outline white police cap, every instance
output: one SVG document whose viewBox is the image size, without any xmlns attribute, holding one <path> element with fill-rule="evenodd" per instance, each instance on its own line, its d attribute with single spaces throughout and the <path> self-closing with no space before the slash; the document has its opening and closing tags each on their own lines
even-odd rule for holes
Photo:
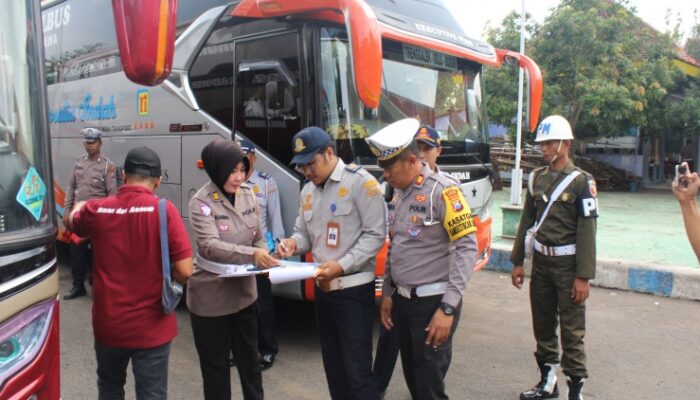
<svg viewBox="0 0 700 400">
<path fill-rule="evenodd" d="M 80 132 L 83 136 L 83 141 L 89 143 L 95 142 L 99 140 L 101 140 L 102 132 L 99 130 L 95 128 L 85 128 L 80 131 Z"/>
<path fill-rule="evenodd" d="M 378 161 L 385 161 L 390 159 L 401 153 L 404 149 L 412 143 L 416 132 L 420 126 L 419 121 L 413 118 L 406 118 L 393 123 L 385 127 L 369 137 L 365 139 L 368 144 L 371 151 L 377 157 Z"/>
</svg>

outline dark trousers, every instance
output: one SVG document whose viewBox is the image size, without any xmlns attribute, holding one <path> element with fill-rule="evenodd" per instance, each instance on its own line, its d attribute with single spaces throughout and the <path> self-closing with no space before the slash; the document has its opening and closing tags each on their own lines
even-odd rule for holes
<svg viewBox="0 0 700 400">
<path fill-rule="evenodd" d="M 278 352 L 278 344 L 276 339 L 276 335 L 274 307 L 274 301 L 272 293 L 270 280 L 266 277 L 260 275 L 256 275 L 257 288 L 258 294 L 258 350 L 261 355 L 276 355 Z"/>
<path fill-rule="evenodd" d="M 71 270 L 73 286 L 78 288 L 83 287 L 86 278 L 92 279 L 92 252 L 89 239 L 77 244 L 70 243 L 69 247 L 71 264 Z"/>
<path fill-rule="evenodd" d="M 109 347 L 96 342 L 94 346 L 97 360 L 98 390 L 98 400 L 121 400 L 125 398 L 124 386 L 126 381 L 126 372 L 129 361 L 131 360 L 135 384 L 136 400 L 158 400 L 167 399 L 168 362 L 170 350 L 170 343 L 165 344 L 157 347 L 145 349 L 129 349 Z"/>
<path fill-rule="evenodd" d="M 376 379 L 379 392 L 385 392 L 389 384 L 395 368 L 399 353 L 399 336 L 397 327 L 388 331 L 380 322 L 379 327 L 379 334 L 373 367 L 373 372 Z M 392 321 L 397 321 L 396 307 L 392 307 Z"/>
<path fill-rule="evenodd" d="M 316 317 L 324 367 L 331 398 L 335 400 L 340 399 L 377 400 L 379 396 L 372 370 L 372 333 L 374 314 L 374 281 L 367 284 L 336 291 L 324 292 L 317 287 L 315 291 Z"/>
<path fill-rule="evenodd" d="M 588 377 L 586 366 L 586 357 L 583 339 L 585 334 L 585 304 L 574 304 L 571 297 L 576 268 L 575 261 L 575 256 L 567 256 L 551 257 L 535 252 L 530 284 L 530 297 L 534 334 L 537 344 L 535 356 L 538 363 L 546 363 L 557 364 L 559 360 L 559 341 L 557 335 L 557 327 L 560 326 L 561 334 L 561 343 L 563 351 L 561 362 L 562 369 L 568 376 Z"/>
<path fill-rule="evenodd" d="M 204 389 L 204 398 L 208 400 L 231 400 L 229 354 L 233 351 L 241 384 L 244 399 L 249 400 L 263 399 L 262 377 L 257 350 L 257 307 L 254 302 L 252 305 L 236 313 L 214 317 L 203 317 L 190 313 L 195 344 L 199 357 Z"/>
<path fill-rule="evenodd" d="M 397 318 L 393 329 L 398 329 L 402 364 L 405 380 L 413 399 L 419 400 L 430 399 L 448 399 L 445 389 L 444 379 L 450 366 L 452 353 L 452 339 L 459 321 L 462 306 L 461 302 L 455 310 L 454 318 L 451 332 L 447 340 L 436 350 L 424 343 L 427 335 L 426 329 L 442 300 L 442 295 L 424 297 L 412 299 L 407 299 L 395 293 L 393 297 L 393 306 L 397 308 Z"/>
</svg>

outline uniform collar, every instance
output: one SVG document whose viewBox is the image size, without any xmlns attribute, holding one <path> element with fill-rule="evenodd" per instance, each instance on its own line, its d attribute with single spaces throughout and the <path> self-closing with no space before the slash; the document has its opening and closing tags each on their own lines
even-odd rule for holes
<svg viewBox="0 0 700 400">
<path fill-rule="evenodd" d="M 140 193 L 156 195 L 151 190 L 145 187 L 138 185 L 127 185 L 129 184 L 121 186 L 118 190 L 119 195 L 120 194 L 133 193 Z"/>
<path fill-rule="evenodd" d="M 344 169 L 346 165 L 340 157 L 336 157 L 338 161 L 334 169 L 329 178 L 331 180 L 338 182 L 340 182 L 342 175 L 343 169 Z"/>
</svg>

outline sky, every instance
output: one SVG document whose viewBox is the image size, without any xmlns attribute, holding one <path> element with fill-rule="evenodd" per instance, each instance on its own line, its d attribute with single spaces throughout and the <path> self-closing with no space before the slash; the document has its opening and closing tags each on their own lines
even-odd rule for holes
<svg viewBox="0 0 700 400">
<path fill-rule="evenodd" d="M 497 27 L 505 16 L 515 9 L 519 13 L 522 7 L 522 0 L 445 0 L 448 6 L 457 17 L 469 36 L 484 39 L 484 28 L 488 22 L 490 27 Z M 630 4 L 636 7 L 638 16 L 657 30 L 666 32 L 666 26 L 665 17 L 669 8 L 672 12 L 671 27 L 675 26 L 676 17 L 679 13 L 683 22 L 680 30 L 688 35 L 694 22 L 694 10 L 698 9 L 698 18 L 700 18 L 700 1 L 694 0 L 630 0 Z M 530 13 L 539 23 L 543 22 L 544 18 L 549 15 L 552 8 L 559 4 L 560 0 L 525 0 L 526 13 Z"/>
</svg>

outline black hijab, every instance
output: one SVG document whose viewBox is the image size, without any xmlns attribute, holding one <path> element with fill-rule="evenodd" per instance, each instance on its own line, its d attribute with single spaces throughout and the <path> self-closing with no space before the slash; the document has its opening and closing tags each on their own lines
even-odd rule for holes
<svg viewBox="0 0 700 400">
<path fill-rule="evenodd" d="M 241 148 L 236 142 L 220 139 L 216 139 L 204 147 L 201 154 L 201 158 L 204 165 L 204 169 L 211 180 L 219 189 L 223 195 L 233 202 L 234 196 L 224 191 L 224 184 L 232 172 L 239 163 L 243 161 L 246 174 L 250 167 L 249 162 Z"/>
</svg>

